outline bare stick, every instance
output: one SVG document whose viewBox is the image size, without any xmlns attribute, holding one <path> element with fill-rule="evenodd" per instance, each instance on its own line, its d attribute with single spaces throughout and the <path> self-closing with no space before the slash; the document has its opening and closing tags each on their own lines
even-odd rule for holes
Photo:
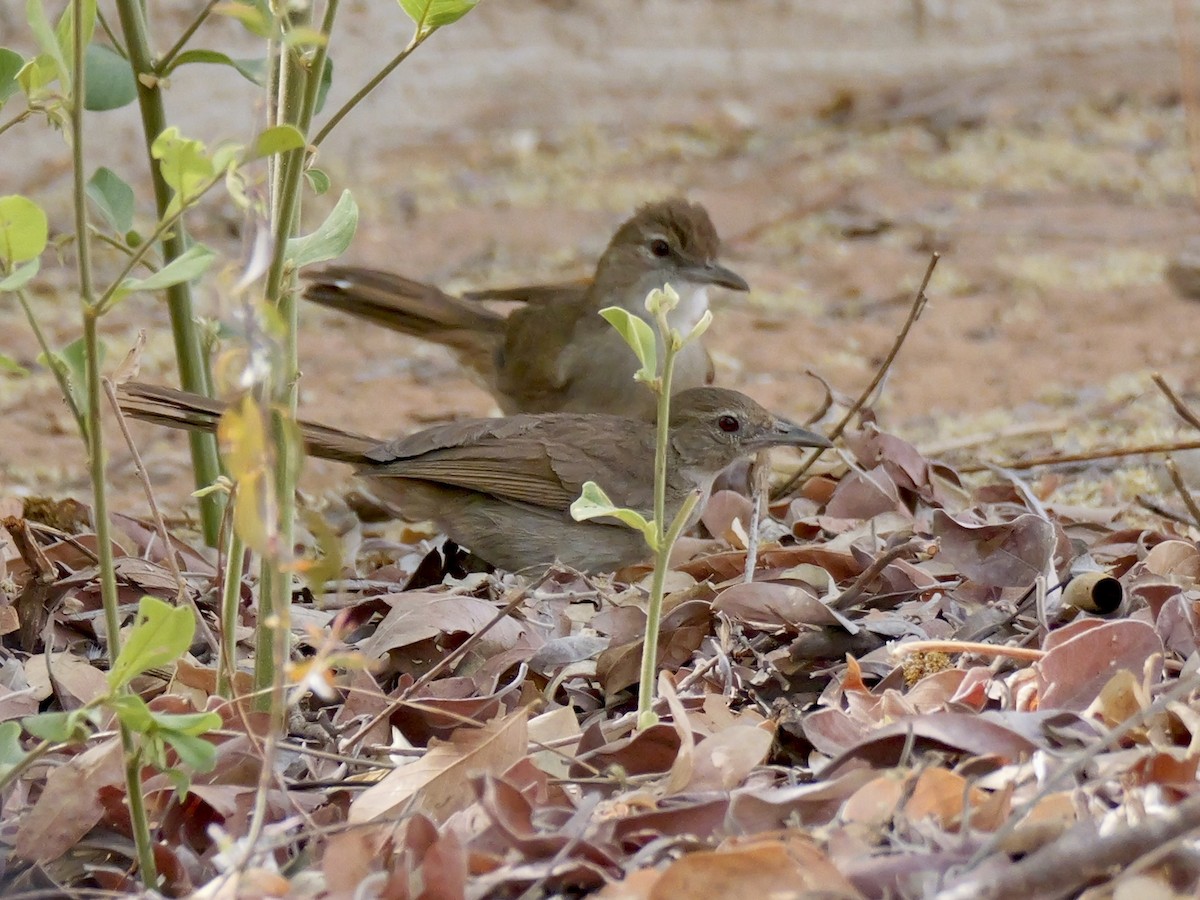
<svg viewBox="0 0 1200 900">
<path fill-rule="evenodd" d="M 913 539 L 884 551 L 859 575 L 851 585 L 836 598 L 828 603 L 829 608 L 836 610 L 844 610 L 858 600 L 872 581 L 893 561 L 911 551 L 917 550 L 926 546 L 926 542 L 919 539 Z"/>
<path fill-rule="evenodd" d="M 999 463 L 980 463 L 957 467 L 959 474 L 970 474 L 990 470 L 996 465 L 1006 469 L 1023 470 L 1060 464 L 1084 462 L 1189 450 L 1200 449 L 1200 439 L 1190 441 L 1169 442 L 1122 448 L 1109 448 L 1072 454 L 1049 455 Z"/>
<path fill-rule="evenodd" d="M 1179 416 L 1195 428 L 1200 429 L 1200 419 L 1167 383 L 1160 373 L 1153 373 L 1152 381 L 1166 397 Z"/>
<path fill-rule="evenodd" d="M 220 645 L 187 587 L 174 552 L 164 520 L 157 504 L 149 477 L 120 407 L 113 382 L 107 377 L 101 381 L 109 402 L 114 412 L 119 429 L 130 453 L 135 471 L 143 488 L 157 535 L 162 544 L 166 564 L 176 583 L 177 603 L 188 605 L 192 609 L 200 631 L 213 654 L 218 654 Z"/>
<path fill-rule="evenodd" d="M 1017 862 L 1009 862 L 983 877 L 975 876 L 959 882 L 935 895 L 938 900 L 967 900 L 1063 896 L 1099 879 L 1108 881 L 1146 854 L 1153 853 L 1162 846 L 1200 828 L 1200 797 L 1193 797 L 1158 813 L 1136 826 L 1120 829 L 1108 834 L 1100 834 L 1093 823 L 1076 826 L 1055 841 Z"/>
<path fill-rule="evenodd" d="M 890 350 L 871 381 L 827 436 L 832 441 L 841 435 L 853 417 L 866 405 L 889 370 L 911 329 L 919 317 L 927 302 L 925 291 L 941 255 L 934 252 L 911 304 L 909 313 Z M 793 474 L 783 486 L 773 493 L 772 499 L 779 499 L 787 496 L 822 454 L 824 449 L 817 449 L 809 454 L 797 472 Z"/>
<path fill-rule="evenodd" d="M 1038 661 L 1046 655 L 1046 651 L 1038 649 L 992 644 L 983 642 L 940 640 L 922 640 L 902 643 L 894 646 L 891 650 L 892 654 L 898 656 L 920 653 L 968 653 L 991 657 L 1001 657 L 1025 661 Z"/>
<path fill-rule="evenodd" d="M 752 583 L 757 562 L 760 527 L 766 504 L 769 491 L 769 478 L 770 468 L 768 451 L 760 449 L 751 466 L 752 498 L 751 514 L 747 529 L 747 551 L 743 581 L 747 583 Z"/>
<path fill-rule="evenodd" d="M 1195 524 L 1200 527 L 1200 509 L 1183 479 L 1174 460 L 1168 457 L 1165 467 L 1172 482 L 1189 512 L 1192 516 Z"/>
</svg>

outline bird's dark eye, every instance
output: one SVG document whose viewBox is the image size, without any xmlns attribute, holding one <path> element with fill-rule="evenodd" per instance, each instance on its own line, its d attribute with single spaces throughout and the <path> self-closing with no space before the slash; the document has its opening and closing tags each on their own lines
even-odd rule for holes
<svg viewBox="0 0 1200 900">
<path fill-rule="evenodd" d="M 671 249 L 669 243 L 664 239 L 660 238 L 656 238 L 650 241 L 649 246 L 650 251 L 655 257 L 664 258 L 670 255 Z"/>
<path fill-rule="evenodd" d="M 734 415 L 721 415 L 717 421 L 718 426 L 723 432 L 730 433 L 736 433 L 740 428 L 740 422 Z"/>
</svg>

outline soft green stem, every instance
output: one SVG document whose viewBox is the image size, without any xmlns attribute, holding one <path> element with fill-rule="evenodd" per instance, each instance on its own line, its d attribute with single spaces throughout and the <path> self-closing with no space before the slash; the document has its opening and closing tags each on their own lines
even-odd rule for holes
<svg viewBox="0 0 1200 900">
<path fill-rule="evenodd" d="M 273 253 L 266 280 L 266 300 L 278 308 L 286 329 L 283 383 L 278 391 L 289 421 L 294 419 L 298 392 L 298 314 L 294 286 L 295 273 L 288 271 L 286 249 L 288 239 L 294 235 L 299 221 L 303 172 L 307 148 L 287 152 L 278 159 L 273 174 Z M 284 704 L 282 662 L 287 659 L 292 578 L 290 571 L 279 568 L 280 559 L 264 559 L 260 589 L 260 621 L 256 644 L 255 685 L 261 701 L 282 716 Z M 293 125 L 306 135 L 312 123 L 321 76 L 327 57 L 327 43 L 317 47 L 306 65 L 296 49 L 281 48 L 277 75 L 276 122 Z M 289 561 L 294 548 L 295 490 L 300 465 L 289 429 L 277 413 L 273 413 L 276 456 L 275 486 L 278 509 L 279 551 L 284 561 Z M 329 0 L 320 29 L 327 36 L 331 33 L 340 0 Z"/>
<path fill-rule="evenodd" d="M 168 217 L 159 221 L 154 230 L 142 244 L 127 253 L 128 257 L 122 267 L 98 301 L 98 305 L 102 313 L 107 313 L 113 304 L 113 299 L 121 285 L 138 265 L 142 264 L 151 247 L 173 229 L 188 207 L 225 178 L 222 171 L 198 187 L 196 194 L 192 196 L 187 204 L 183 204 Z"/>
<path fill-rule="evenodd" d="M 115 664 L 120 652 L 120 623 L 114 559 L 108 510 L 101 410 L 101 376 L 99 362 L 98 316 L 93 289 L 87 210 L 84 141 L 85 52 L 82 1 L 74 0 L 73 8 L 72 81 L 70 103 L 76 249 L 86 362 L 87 426 L 85 435 L 88 446 L 90 476 L 93 490 L 93 525 L 96 536 L 101 593 L 106 630 L 106 642 L 110 667 Z M 119 730 L 126 761 L 126 793 L 143 882 L 151 890 L 156 889 L 158 881 L 140 774 L 139 755 L 129 728 L 122 723 Z"/>
<path fill-rule="evenodd" d="M 401 51 L 342 106 L 321 128 L 311 142 L 312 146 L 318 147 L 335 127 L 367 96 L 377 87 L 433 32 L 421 35 L 419 28 L 410 43 Z"/>
<path fill-rule="evenodd" d="M 221 625 L 221 663 L 218 675 L 218 694 L 225 699 L 232 699 L 234 695 L 234 679 L 237 665 L 236 636 L 242 579 L 245 557 L 245 545 L 234 528 L 228 526 L 228 541 L 226 554 L 220 619 Z"/>
<path fill-rule="evenodd" d="M 156 71 L 161 73 L 169 71 L 175 58 L 184 48 L 194 34 L 207 19 L 214 8 L 221 0 L 210 0 L 183 31 L 175 43 L 156 63 Z"/>
<path fill-rule="evenodd" d="M 3 135 L 6 131 L 29 118 L 33 115 L 34 111 L 32 108 L 27 108 L 6 122 L 0 125 L 0 135 Z"/>
<path fill-rule="evenodd" d="M 665 504 L 667 476 L 667 448 L 669 437 L 671 391 L 674 362 L 677 351 L 664 315 L 657 316 L 663 347 L 661 373 L 658 385 L 655 455 L 654 516 L 656 546 L 654 547 L 656 558 L 647 610 L 647 620 L 640 674 L 638 710 L 639 727 L 644 728 L 654 723 L 655 719 L 652 709 L 654 701 L 658 643 L 665 588 L 665 579 L 674 538 L 668 540 Z M 671 529 L 678 537 L 676 526 L 679 516 Z"/>
<path fill-rule="evenodd" d="M 83 440 L 87 445 L 87 424 L 80 409 L 78 408 L 71 390 L 66 373 L 53 353 L 28 300 L 27 292 L 23 288 L 16 291 L 20 303 L 45 359 L 58 384 L 64 399 L 75 419 Z"/>
<path fill-rule="evenodd" d="M 142 3 L 138 0 L 116 0 L 121 27 L 126 40 L 128 56 L 136 82 L 147 155 L 151 171 L 159 220 L 166 218 L 171 200 L 171 191 L 150 151 L 153 141 L 167 126 L 166 114 L 155 71 Z M 210 380 L 198 329 L 193 320 L 193 307 L 189 285 L 185 282 L 165 289 L 181 383 L 184 389 L 207 395 L 211 394 Z M 189 435 L 195 483 L 199 489 L 214 482 L 220 473 L 216 442 L 213 435 L 193 432 Z M 201 521 L 206 542 L 214 546 L 218 538 L 223 498 L 219 493 L 211 492 L 200 500 Z M 164 263 L 170 263 L 185 252 L 188 242 L 181 223 L 162 239 Z"/>
</svg>

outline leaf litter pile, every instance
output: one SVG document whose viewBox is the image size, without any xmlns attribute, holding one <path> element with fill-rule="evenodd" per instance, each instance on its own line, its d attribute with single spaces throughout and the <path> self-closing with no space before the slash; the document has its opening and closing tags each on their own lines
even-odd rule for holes
<svg viewBox="0 0 1200 900">
<path fill-rule="evenodd" d="M 1198 603 L 1200 563 L 1193 524 L 1136 509 L 1058 504 L 1044 485 L 1004 470 L 969 478 L 864 420 L 788 499 L 771 502 L 750 579 L 746 571 L 752 500 L 732 489 L 716 493 L 670 576 L 660 644 L 657 725 L 634 728 L 648 569 L 596 576 L 555 569 L 533 577 L 479 571 L 462 552 L 402 525 L 346 527 L 340 539 L 344 564 L 317 594 L 298 588 L 293 601 L 288 734 L 272 737 L 265 712 L 218 698 L 213 636 L 224 562 L 174 537 L 166 548 L 154 524 L 115 514 L 118 588 L 127 623 L 144 595 L 197 604 L 206 623 L 184 659 L 135 679 L 133 689 L 157 711 L 219 713 L 213 767 L 186 773 L 175 748 L 166 753 L 167 772 L 146 770 L 145 785 L 165 895 L 428 898 L 586 896 L 621 898 L 1193 896 L 1200 887 Z M 2 502 L 0 722 L 79 706 L 105 690 L 103 624 L 90 510 L 75 503 Z M 4 896 L 131 889 L 134 859 L 119 737 L 101 730 L 67 749 L 56 748 L 9 780 L 0 827 Z M 252 669 L 257 583 L 247 578 L 240 592 L 239 669 Z M 0 747 L 2 772 L 20 750 Z M 262 826 L 248 844 L 257 809 Z"/>
</svg>

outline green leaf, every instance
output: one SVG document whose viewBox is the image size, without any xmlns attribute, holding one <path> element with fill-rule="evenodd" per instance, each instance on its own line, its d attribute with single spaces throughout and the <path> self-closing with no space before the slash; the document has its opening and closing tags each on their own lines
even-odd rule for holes
<svg viewBox="0 0 1200 900">
<path fill-rule="evenodd" d="M 322 224 L 312 234 L 288 240 L 287 255 L 295 269 L 338 257 L 347 249 L 355 233 L 358 219 L 358 208 L 349 190 L 343 192 L 333 209 Z"/>
<path fill-rule="evenodd" d="M 59 79 L 65 90 L 69 82 L 69 70 L 59 41 L 47 18 L 42 0 L 26 0 L 26 20 L 40 50 L 39 56 L 47 58 L 54 71 L 54 76 Z"/>
<path fill-rule="evenodd" d="M 162 737 L 175 751 L 182 763 L 194 771 L 201 772 L 207 772 L 214 768 L 216 761 L 216 748 L 211 742 L 195 736 L 173 732 L 165 732 Z M 219 727 L 221 721 L 218 715 L 217 723 L 215 727 Z"/>
<path fill-rule="evenodd" d="M 266 87 L 266 68 L 267 60 L 263 58 L 235 58 L 218 51 L 206 49 L 195 49 L 182 52 L 172 59 L 170 66 L 162 73 L 166 76 L 180 66 L 190 64 L 210 64 L 227 66 L 234 69 L 250 82 L 260 87 Z"/>
<path fill-rule="evenodd" d="M 19 90 L 20 86 L 17 80 L 17 75 L 25 65 L 25 60 L 20 54 L 7 48 L 0 47 L 0 107 L 11 96 Z"/>
<path fill-rule="evenodd" d="M 35 258 L 17 267 L 6 277 L 0 280 L 0 292 L 15 291 L 27 284 L 36 275 L 40 268 L 40 260 Z"/>
<path fill-rule="evenodd" d="M 642 381 L 651 381 L 657 376 L 657 351 L 654 333 L 650 325 L 642 319 L 622 307 L 613 306 L 602 309 L 599 314 L 614 327 L 630 347 L 641 365 L 640 370 L 634 375 L 635 379 Z"/>
<path fill-rule="evenodd" d="M 64 712 L 47 712 L 23 718 L 21 724 L 25 731 L 37 738 L 55 743 L 72 743 L 86 738 L 88 730 L 86 726 L 89 720 L 90 711 L 84 708 Z"/>
<path fill-rule="evenodd" d="M 82 3 L 70 3 L 61 16 L 55 28 L 55 37 L 69 70 L 73 69 L 73 16 L 77 7 L 83 7 L 83 18 L 82 41 L 86 50 L 91 43 L 96 20 L 96 0 L 82 0 Z"/>
<path fill-rule="evenodd" d="M 311 26 L 301 25 L 296 25 L 287 29 L 283 39 L 284 46 L 305 48 L 309 47 L 324 46 L 328 41 L 327 36 L 318 29 Z"/>
<path fill-rule="evenodd" d="M 314 113 L 320 113 L 323 109 L 328 92 L 332 84 L 333 80 L 334 63 L 332 57 L 327 56 L 325 60 L 325 65 L 323 69 L 315 103 Z"/>
<path fill-rule="evenodd" d="M 155 291 L 194 279 L 204 272 L 212 263 L 217 256 L 214 252 L 202 244 L 194 244 L 180 256 L 153 274 L 141 279 L 127 278 L 119 289 L 122 297 L 134 291 Z"/>
<path fill-rule="evenodd" d="M 110 169 L 101 166 L 93 175 L 86 185 L 87 196 L 93 201 L 99 211 L 117 233 L 124 234 L 131 230 L 136 197 L 132 188 Z"/>
<path fill-rule="evenodd" d="M 29 370 L 17 363 L 15 359 L 4 354 L 0 354 L 0 372 L 15 376 L 24 377 L 30 375 Z"/>
<path fill-rule="evenodd" d="M 709 328 L 713 320 L 711 309 L 706 309 L 700 318 L 686 336 L 683 337 L 682 342 L 684 344 L 690 343 L 703 335 Z"/>
<path fill-rule="evenodd" d="M 0 724 L 0 778 L 4 777 L 23 761 L 26 755 L 20 743 L 21 727 L 17 721 L 6 721 Z"/>
<path fill-rule="evenodd" d="M 312 168 L 305 171 L 304 174 L 315 194 L 319 196 L 324 194 L 329 190 L 331 183 L 328 175 L 322 170 L 316 168 Z"/>
<path fill-rule="evenodd" d="M 399 0 L 401 6 L 417 26 L 418 34 L 423 37 L 444 26 L 451 24 L 464 16 L 476 6 L 479 0 Z"/>
<path fill-rule="evenodd" d="M 274 19 L 264 4 L 241 2 L 233 2 L 220 3 L 214 7 L 213 12 L 233 18 L 240 22 L 247 30 L 259 37 L 264 38 L 271 37 Z"/>
<path fill-rule="evenodd" d="M 160 162 L 160 170 L 165 181 L 176 192 L 171 211 L 179 204 L 185 204 L 196 197 L 201 189 L 215 174 L 215 169 L 204 145 L 200 141 L 184 138 L 177 127 L 170 126 L 156 137 L 151 147 L 152 156 Z"/>
<path fill-rule="evenodd" d="M 77 409 L 85 416 L 88 411 L 88 394 L 86 390 L 86 345 L 82 337 L 62 348 L 49 359 L 45 359 L 42 354 L 38 357 L 40 361 L 65 373 L 71 395 Z M 107 350 L 106 346 L 102 341 L 99 346 L 100 362 L 103 363 Z"/>
<path fill-rule="evenodd" d="M 46 246 L 48 238 L 48 224 L 46 214 L 36 203 L 21 195 L 0 196 L 0 260 L 10 264 L 20 263 L 38 257 Z"/>
<path fill-rule="evenodd" d="M 141 599 L 137 619 L 108 676 L 109 687 L 115 691 L 125 687 L 136 676 L 150 669 L 177 660 L 190 646 L 195 629 L 195 621 L 191 610 L 186 607 L 174 607 L 156 598 L 147 596 Z"/>
<path fill-rule="evenodd" d="M 595 482 L 589 481 L 584 484 L 580 497 L 570 505 L 570 512 L 573 519 L 579 521 L 601 518 L 615 518 L 627 526 L 642 533 L 651 549 L 656 549 L 657 537 L 655 525 L 636 511 L 629 509 L 615 506 L 605 492 Z"/>
<path fill-rule="evenodd" d="M 291 125 L 284 124 L 269 128 L 260 134 L 256 140 L 252 151 L 251 158 L 261 158 L 305 147 L 306 143 L 304 137 L 298 129 Z"/>
<path fill-rule="evenodd" d="M 84 107 L 90 111 L 106 111 L 121 108 L 133 102 L 137 96 L 136 82 L 129 62 L 107 46 L 92 44 L 86 48 L 85 64 L 86 74 Z"/>
<path fill-rule="evenodd" d="M 17 75 L 17 81 L 23 93 L 31 100 L 39 98 L 42 93 L 42 89 L 56 81 L 58 77 L 58 71 L 54 59 L 46 54 L 41 54 L 27 61 Z"/>
</svg>

